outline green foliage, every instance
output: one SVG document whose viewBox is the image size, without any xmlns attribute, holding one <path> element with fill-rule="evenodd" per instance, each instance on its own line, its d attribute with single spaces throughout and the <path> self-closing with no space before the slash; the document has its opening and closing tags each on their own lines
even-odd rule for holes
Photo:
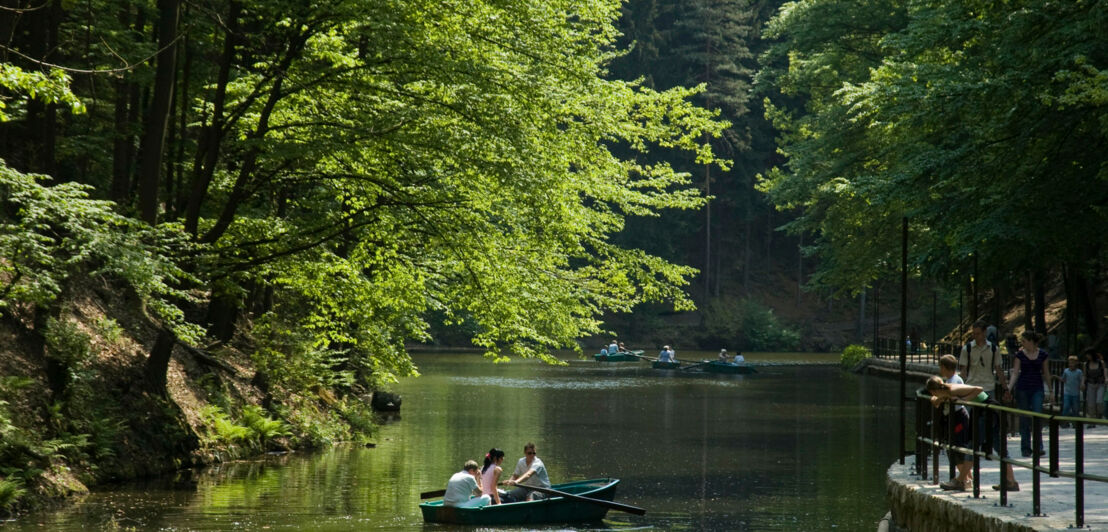
<svg viewBox="0 0 1108 532">
<path fill-rule="evenodd" d="M 11 511 L 19 501 L 26 493 L 18 479 L 0 479 L 0 513 L 7 513 Z"/>
<path fill-rule="evenodd" d="M 55 103 L 68 106 L 73 113 L 81 113 L 85 111 L 84 104 L 69 90 L 69 78 L 63 69 L 53 68 L 48 72 L 25 71 L 14 65 L 5 62 L 0 64 L 0 86 L 12 92 L 32 100 L 36 100 L 46 103 Z M 0 122 L 5 122 L 13 118 L 7 109 L 8 99 L 0 96 Z M 24 99 L 15 99 L 17 114 L 22 114 Z"/>
<path fill-rule="evenodd" d="M 242 421 L 246 427 L 250 429 L 251 433 L 250 437 L 260 448 L 264 449 L 267 442 L 272 439 L 281 436 L 289 436 L 291 432 L 288 425 L 282 420 L 269 418 L 261 407 L 254 405 L 248 405 L 243 408 Z"/>
<path fill-rule="evenodd" d="M 251 428 L 237 424 L 217 406 L 209 405 L 201 409 L 200 414 L 207 424 L 211 441 L 231 446 L 237 445 L 244 442 L 248 442 L 252 435 Z"/>
<path fill-rule="evenodd" d="M 800 341 L 800 335 L 798 331 L 782 323 L 770 309 L 750 299 L 724 299 L 710 301 L 706 306 L 704 314 L 705 318 L 701 329 L 693 335 L 700 347 L 714 349 L 723 346 L 729 346 L 733 349 L 757 351 L 788 351 L 797 349 Z"/>
<path fill-rule="evenodd" d="M 785 325 L 776 316 L 772 310 L 750 299 L 743 299 L 741 310 L 742 319 L 741 324 L 744 349 L 754 351 L 795 351 L 800 344 L 800 333 L 795 329 Z"/>
<path fill-rule="evenodd" d="M 48 356 L 58 361 L 72 372 L 91 357 L 91 338 L 80 329 L 76 323 L 68 320 L 57 320 L 51 318 L 48 322 L 46 330 L 44 334 L 48 350 Z"/>
<path fill-rule="evenodd" d="M 788 4 L 769 25 L 768 33 L 778 41 L 766 55 L 761 80 L 771 99 L 769 113 L 782 132 L 781 149 L 788 162 L 763 176 L 761 186 L 780 209 L 802 209 L 803 214 L 790 228 L 818 236 L 810 251 L 824 260 L 812 283 L 839 290 L 858 291 L 899 262 L 899 219 L 907 216 L 911 224 L 909 260 L 916 272 L 942 280 L 965 278 L 975 266 L 978 279 L 1003 279 L 1010 272 L 1069 264 L 1092 265 L 1104 260 L 1104 249 L 1089 245 L 1086 236 L 1108 230 L 1108 193 L 1101 154 L 1108 145 L 1108 113 L 1099 96 L 1105 82 L 1097 67 L 1108 59 L 1108 42 L 1093 36 L 1108 23 L 1108 14 L 1099 2 L 1001 2 L 997 3 L 803 0 Z"/>
<path fill-rule="evenodd" d="M 195 339 L 201 329 L 196 325 L 185 322 L 183 313 L 172 301 L 190 301 L 190 296 L 175 286 L 190 277 L 170 258 L 169 249 L 182 244 L 169 228 L 150 228 L 138 222 L 115 213 L 110 202 L 90 199 L 90 187 L 71 182 L 46 186 L 47 176 L 20 173 L 0 162 L 0 255 L 6 258 L 0 262 L 0 308 L 19 303 L 46 305 L 54 301 L 74 276 L 103 274 L 126 282 L 154 314 L 165 320 L 185 340 Z"/>
<path fill-rule="evenodd" d="M 239 445 L 256 450 L 263 450 L 269 440 L 281 436 L 287 436 L 291 434 L 289 425 L 283 421 L 266 416 L 264 411 L 261 407 L 254 405 L 247 405 L 243 408 L 241 418 L 237 421 L 224 412 L 220 407 L 213 405 L 207 405 L 200 410 L 201 418 L 205 421 L 209 437 L 209 442 L 225 445 L 233 449 Z"/>
<path fill-rule="evenodd" d="M 104 316 L 98 319 L 95 325 L 96 333 L 110 344 L 115 344 L 123 338 L 124 330 L 117 321 L 109 317 Z"/>
<path fill-rule="evenodd" d="M 861 361 L 872 356 L 870 349 L 861 345 L 853 344 L 846 347 L 843 351 L 840 358 L 840 364 L 843 369 L 849 370 L 855 367 Z"/>
</svg>

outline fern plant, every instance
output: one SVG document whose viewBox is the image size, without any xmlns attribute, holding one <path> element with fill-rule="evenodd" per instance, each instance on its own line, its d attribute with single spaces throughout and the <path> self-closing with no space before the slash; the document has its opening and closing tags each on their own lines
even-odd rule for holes
<svg viewBox="0 0 1108 532">
<path fill-rule="evenodd" d="M 26 493 L 26 490 L 22 488 L 22 484 L 18 480 L 12 479 L 0 479 L 0 513 L 9 513 Z"/>
<path fill-rule="evenodd" d="M 284 421 L 267 417 L 261 407 L 254 405 L 248 405 L 243 410 L 242 421 L 252 432 L 252 439 L 264 449 L 266 443 L 271 439 L 280 436 L 286 436 L 291 434 L 290 428 Z"/>
</svg>

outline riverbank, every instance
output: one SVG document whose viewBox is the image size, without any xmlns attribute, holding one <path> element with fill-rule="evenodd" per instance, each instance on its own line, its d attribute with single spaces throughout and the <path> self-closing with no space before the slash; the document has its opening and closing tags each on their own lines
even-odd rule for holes
<svg viewBox="0 0 1108 532">
<path fill-rule="evenodd" d="M 335 386 L 292 386 L 265 378 L 267 373 L 256 365 L 250 338 L 199 348 L 176 344 L 170 355 L 163 389 L 152 386 L 146 370 L 160 330 L 125 291 L 90 285 L 74 287 L 45 339 L 35 337 L 18 310 L 0 314 L 0 515 L 14 515 L 65 504 L 98 486 L 154 476 L 271 452 L 317 448 L 344 441 L 365 442 L 375 427 L 367 390 Z"/>
<path fill-rule="evenodd" d="M 998 532 L 1072 530 L 1077 522 L 1075 513 L 1076 487 L 1074 479 L 1040 474 L 1041 515 L 1033 515 L 1033 483 L 1031 470 L 1018 467 L 1013 470 L 1021 491 L 1007 493 L 1008 506 L 999 506 L 1000 493 L 990 488 L 1000 480 L 999 462 L 981 460 L 981 497 L 974 498 L 972 491 L 958 492 L 941 490 L 936 479 L 922 479 L 916 474 L 914 456 L 909 456 L 903 465 L 895 462 L 888 470 L 887 478 L 890 509 L 894 524 L 911 532 L 980 531 Z M 1084 524 L 1086 529 L 1108 530 L 1108 483 L 1088 481 L 1084 485 Z M 1087 474 L 1108 476 L 1108 427 L 1086 430 L 1084 437 L 1084 469 Z M 1073 472 L 1075 465 L 1076 440 L 1073 429 L 1060 429 L 1058 447 L 1060 470 Z M 939 468 L 939 481 L 948 480 L 949 460 L 942 452 Z M 1013 443 L 1009 438 L 1009 448 L 1018 447 L 1018 436 Z M 1041 465 L 1049 467 L 1045 456 Z M 1044 433 L 1044 445 L 1050 444 Z"/>
<path fill-rule="evenodd" d="M 992 485 L 1000 483 L 999 462 L 982 460 L 980 464 L 980 496 L 975 498 L 972 491 L 960 492 L 942 490 L 937 483 L 949 479 L 950 461 L 945 452 L 940 454 L 938 479 L 924 479 L 915 474 L 915 456 L 909 456 L 903 465 L 896 461 L 887 471 L 888 496 L 890 511 L 887 521 L 882 521 L 878 530 L 917 532 L 976 531 L 1000 532 L 1062 530 L 1072 530 L 1076 523 L 1076 485 L 1074 479 L 1040 474 L 1040 514 L 1033 515 L 1033 472 L 1028 468 L 1015 467 L 1014 472 L 1021 491 L 1008 493 L 1006 506 L 999 506 L 999 492 L 992 490 Z M 1108 477 L 1108 425 L 1086 429 L 1083 439 L 1083 465 L 1085 473 Z M 1083 488 L 1085 529 L 1108 530 L 1108 483 L 1087 481 Z M 1060 471 L 1074 472 L 1078 452 L 1074 428 L 1059 431 L 1058 450 Z M 862 361 L 854 368 L 854 372 L 899 378 L 900 361 L 869 358 Z M 924 379 L 938 373 L 938 367 L 930 364 L 907 364 L 905 369 L 913 389 Z M 1017 437 L 1009 437 L 1009 449 L 1019 445 Z M 1044 428 L 1044 444 L 1049 452 L 1049 441 Z M 1045 456 L 1041 463 L 1043 467 L 1049 467 Z M 932 465 L 928 464 L 929 477 Z"/>
</svg>

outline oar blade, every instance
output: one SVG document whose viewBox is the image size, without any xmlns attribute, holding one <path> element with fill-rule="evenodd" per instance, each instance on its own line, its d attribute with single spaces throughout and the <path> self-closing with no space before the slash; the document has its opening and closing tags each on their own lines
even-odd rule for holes
<svg viewBox="0 0 1108 532">
<path fill-rule="evenodd" d="M 441 489 L 437 490 L 423 492 L 420 495 L 420 500 L 425 499 L 441 497 L 445 495 L 446 489 Z"/>
</svg>

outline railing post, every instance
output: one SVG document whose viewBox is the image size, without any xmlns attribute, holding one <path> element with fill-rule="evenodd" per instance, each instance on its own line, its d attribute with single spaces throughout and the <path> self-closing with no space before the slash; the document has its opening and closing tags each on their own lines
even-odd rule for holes
<svg viewBox="0 0 1108 532">
<path fill-rule="evenodd" d="M 1084 429 L 1084 423 L 1077 421 L 1075 433 L 1075 497 L 1076 528 L 1082 528 L 1084 525 L 1084 469 L 1083 465 L 1084 457 L 1084 447 L 1083 443 Z"/>
<path fill-rule="evenodd" d="M 1041 462 L 1040 458 L 1041 440 L 1041 418 L 1037 416 L 1031 416 L 1032 426 L 1032 448 L 1033 467 L 1032 471 L 1033 477 L 1033 492 L 1032 490 L 1033 501 L 1032 516 L 1041 516 L 1041 495 L 1040 490 L 1041 486 L 1040 473 L 1040 468 Z"/>
<path fill-rule="evenodd" d="M 1057 479 L 1059 468 L 1059 423 L 1053 416 L 1048 420 L 1050 428 L 1049 432 L 1050 452 L 1050 476 Z"/>
<path fill-rule="evenodd" d="M 953 446 L 954 422 L 954 417 L 953 412 L 956 406 L 952 403 L 947 403 L 943 406 L 946 408 L 947 420 L 946 426 L 944 429 L 945 435 L 945 439 L 944 443 L 947 447 L 948 461 L 948 474 L 950 478 L 956 478 L 956 469 L 955 464 L 951 457 L 953 450 L 949 448 Z"/>
<path fill-rule="evenodd" d="M 923 451 L 923 443 L 921 439 L 923 436 L 923 415 L 925 404 L 917 395 L 915 403 L 916 407 L 915 424 L 915 473 L 923 478 L 926 478 L 925 454 Z"/>
<path fill-rule="evenodd" d="M 1005 473 L 1009 458 L 1006 453 L 999 453 L 1000 469 L 1000 477 L 999 484 L 1001 488 L 1000 493 L 1000 507 L 1007 507 L 1007 477 Z M 999 414 L 999 421 L 1000 429 L 999 436 L 1004 439 L 1005 443 L 1002 449 L 1007 449 L 1007 445 L 1006 441 L 1008 433 L 1008 412 L 1001 411 Z"/>
<path fill-rule="evenodd" d="M 932 484 L 937 484 L 939 476 L 939 453 L 940 449 L 938 444 L 938 437 L 937 439 L 938 429 L 937 408 L 931 408 L 931 430 L 932 450 Z"/>
<path fill-rule="evenodd" d="M 972 471 L 973 477 L 973 494 L 974 498 L 980 498 L 980 453 L 982 438 L 979 428 L 981 427 L 981 416 L 984 411 L 976 406 L 973 406 L 970 410 L 971 417 L 970 422 L 970 430 L 972 430 L 972 442 L 970 447 L 973 451 L 973 467 Z"/>
</svg>

